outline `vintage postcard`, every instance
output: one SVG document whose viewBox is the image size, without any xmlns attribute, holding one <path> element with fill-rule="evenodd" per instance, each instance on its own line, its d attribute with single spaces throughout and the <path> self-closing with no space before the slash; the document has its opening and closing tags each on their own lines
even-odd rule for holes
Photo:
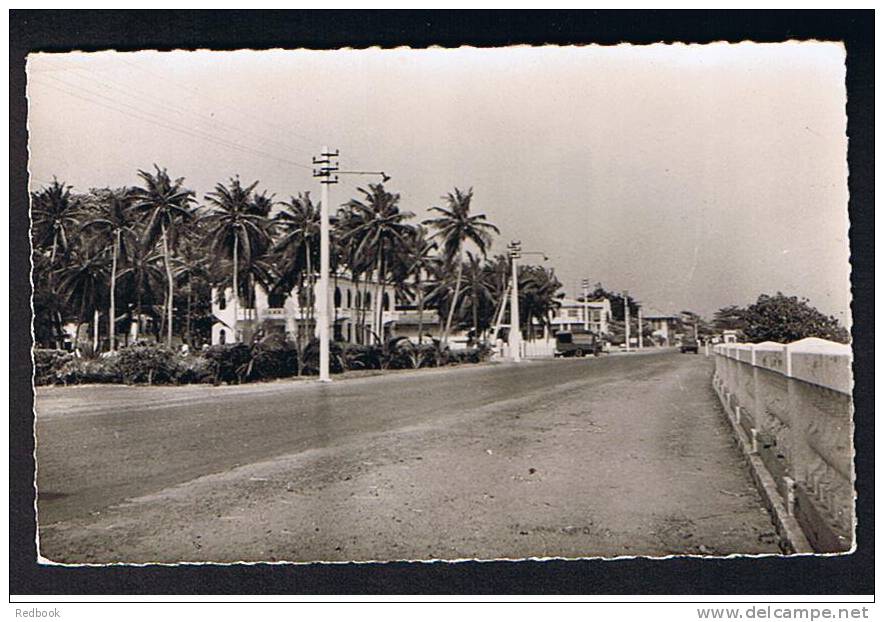
<svg viewBox="0 0 884 622">
<path fill-rule="evenodd" d="M 35 383 L 38 550 L 42 564 L 325 562 L 836 554 L 853 550 L 855 523 L 845 47 L 838 42 L 794 42 L 471 48 L 32 53 L 27 61 Z"/>
</svg>

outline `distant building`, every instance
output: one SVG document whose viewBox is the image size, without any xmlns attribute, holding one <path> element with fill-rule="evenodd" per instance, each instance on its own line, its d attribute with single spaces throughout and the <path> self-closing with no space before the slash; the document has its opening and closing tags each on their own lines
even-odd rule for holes
<svg viewBox="0 0 884 622">
<path fill-rule="evenodd" d="M 650 326 L 653 336 L 659 338 L 665 346 L 670 346 L 674 344 L 676 339 L 676 333 L 680 324 L 680 314 L 665 314 L 653 309 L 649 309 L 643 313 L 643 320 Z"/>
<path fill-rule="evenodd" d="M 608 334 L 608 326 L 612 316 L 610 301 L 606 298 L 598 300 L 590 300 L 585 303 L 581 300 L 570 298 L 562 298 L 560 307 L 553 312 L 551 323 L 553 331 L 566 331 L 583 330 L 587 324 L 590 331 L 599 334 Z"/>
</svg>

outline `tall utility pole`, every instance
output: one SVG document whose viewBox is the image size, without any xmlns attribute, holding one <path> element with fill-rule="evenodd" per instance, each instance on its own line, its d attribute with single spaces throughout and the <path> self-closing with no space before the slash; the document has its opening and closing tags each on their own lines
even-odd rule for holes
<svg viewBox="0 0 884 622">
<path fill-rule="evenodd" d="M 510 317 L 509 344 L 511 352 L 512 360 L 517 363 L 521 361 L 521 341 L 518 296 L 518 273 L 517 260 L 521 255 L 521 241 L 513 241 L 508 247 L 509 254 L 512 266 L 512 281 L 511 294 Z"/>
<path fill-rule="evenodd" d="M 589 333 L 589 308 L 588 301 L 589 283 L 589 279 L 585 278 L 582 281 L 582 286 L 584 302 L 584 330 Z"/>
<path fill-rule="evenodd" d="M 630 319 L 629 298 L 628 291 L 624 290 L 623 294 L 624 300 L 625 331 L 625 339 L 626 351 L 629 352 L 630 350 Z"/>
<path fill-rule="evenodd" d="M 637 312 L 638 330 L 638 348 L 640 351 L 643 347 L 643 336 L 642 313 L 642 308 L 640 305 Z"/>
<path fill-rule="evenodd" d="M 327 147 L 323 147 L 319 158 L 313 157 L 313 164 L 319 165 L 319 169 L 314 169 L 313 176 L 319 178 L 321 186 L 320 233 L 320 268 L 319 291 L 317 296 L 320 350 L 319 381 L 324 382 L 330 382 L 330 335 L 328 295 L 330 283 L 329 275 L 330 267 L 330 227 L 329 204 L 329 186 L 338 182 L 337 175 L 331 174 L 338 170 L 337 162 L 333 163 L 331 158 L 336 158 L 340 155 L 336 149 L 332 154 Z"/>
</svg>

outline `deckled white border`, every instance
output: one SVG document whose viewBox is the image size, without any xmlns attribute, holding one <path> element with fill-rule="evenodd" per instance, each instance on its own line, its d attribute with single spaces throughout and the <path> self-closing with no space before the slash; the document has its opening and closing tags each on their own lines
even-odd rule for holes
<svg viewBox="0 0 884 622">
<path fill-rule="evenodd" d="M 480 558 L 386 559 L 335 561 L 322 560 L 308 561 L 244 561 L 226 562 L 204 561 L 76 563 L 58 562 L 45 557 L 40 553 L 37 470 L 36 391 L 33 347 L 31 351 L 33 404 L 34 472 L 33 485 L 34 489 L 35 539 L 38 563 L 42 565 L 76 568 L 118 566 L 133 567 L 222 566 L 285 566 L 365 564 L 419 563 L 424 564 L 478 562 L 613 561 L 640 559 L 655 561 L 683 558 L 714 560 L 741 558 L 796 557 L 833 557 L 853 554 L 857 547 L 855 533 L 851 551 L 832 553 L 774 553 L 713 555 L 675 554 L 661 556 L 633 555 L 564 557 L 560 556 L 509 558 Z M 327 53 L 371 51 L 412 51 L 468 50 L 483 51 L 536 48 L 543 49 L 647 47 L 663 46 L 680 48 L 745 46 L 822 45 L 837 45 L 841 47 L 842 62 L 846 64 L 846 51 L 843 42 L 814 39 L 802 40 L 790 39 L 779 42 L 760 42 L 744 39 L 737 42 L 718 40 L 706 43 L 660 42 L 644 44 L 622 42 L 615 45 L 603 45 L 599 43 L 567 45 L 546 44 L 540 45 L 521 44 L 508 46 L 484 47 L 465 45 L 450 47 L 435 45 L 419 48 L 403 45 L 387 48 L 375 45 L 362 47 L 343 47 L 332 50 L 309 48 L 286 48 L 221 50 L 176 48 L 172 50 L 145 49 L 134 51 L 105 50 L 92 52 L 76 51 L 59 53 L 41 52 L 29 54 L 26 60 L 26 96 L 28 107 L 27 123 L 28 137 L 29 249 L 30 279 L 32 294 L 30 302 L 32 343 L 35 343 L 33 295 L 33 244 L 30 202 L 31 181 L 30 122 L 31 101 L 28 95 L 28 82 L 31 58 L 40 55 L 102 55 L 113 54 L 214 52 L 220 54 L 231 54 L 273 52 L 323 52 Z M 845 186 L 849 178 L 847 154 L 844 150 Z M 849 221 L 849 187 L 847 187 L 848 203 L 844 205 L 844 212 Z M 845 83 L 845 116 L 847 96 Z M 852 417 L 851 424 L 855 432 L 855 423 Z M 847 320 L 852 323 L 852 312 Z"/>
</svg>

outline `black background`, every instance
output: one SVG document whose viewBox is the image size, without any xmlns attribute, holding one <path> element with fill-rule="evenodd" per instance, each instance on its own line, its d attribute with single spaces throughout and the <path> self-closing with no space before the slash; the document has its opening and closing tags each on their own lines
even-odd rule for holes
<svg viewBox="0 0 884 622">
<path fill-rule="evenodd" d="M 874 205 L 874 11 L 119 11 L 12 11 L 10 17 L 10 594 L 18 594 L 488 594 L 821 594 L 871 594 L 874 590 Z M 850 219 L 853 294 L 858 515 L 858 550 L 849 556 L 825 557 L 588 561 L 349 564 L 344 565 L 87 567 L 37 566 L 36 561 L 34 508 L 28 220 L 25 58 L 30 51 L 170 49 L 181 48 L 235 49 L 368 47 L 545 44 L 753 41 L 780 41 L 809 38 L 845 41 L 847 53 Z"/>
</svg>

